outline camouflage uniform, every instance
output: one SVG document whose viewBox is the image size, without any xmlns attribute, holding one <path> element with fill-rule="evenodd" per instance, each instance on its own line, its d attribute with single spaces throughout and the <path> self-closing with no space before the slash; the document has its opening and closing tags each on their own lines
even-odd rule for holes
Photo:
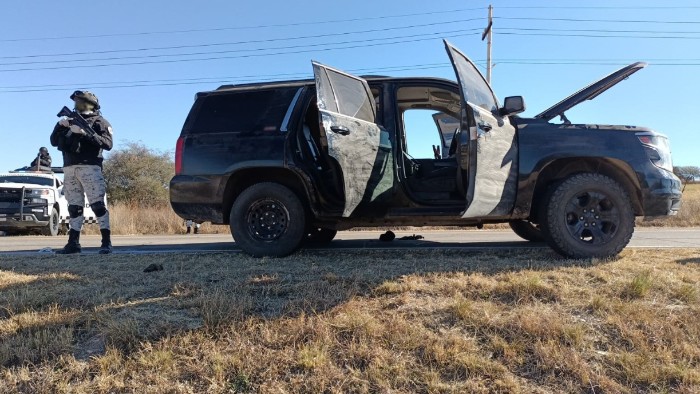
<svg viewBox="0 0 700 394">
<path fill-rule="evenodd" d="M 72 253 L 80 253 L 79 235 L 84 221 L 83 211 L 85 206 L 84 196 L 87 195 L 90 206 L 97 218 L 102 236 L 102 243 L 100 249 L 101 254 L 111 253 L 111 232 L 109 222 L 109 214 L 105 202 L 106 185 L 102 174 L 103 150 L 111 150 L 113 145 L 112 134 L 112 128 L 108 121 L 102 117 L 99 111 L 100 107 L 96 95 L 86 91 L 75 91 L 71 97 L 76 103 L 76 109 L 95 133 L 91 135 L 87 133 L 70 119 L 63 119 L 57 123 L 51 136 L 51 144 L 59 149 L 63 153 L 64 166 L 64 193 L 69 204 L 68 209 L 70 220 L 69 240 L 67 245 L 57 253 L 67 254 Z"/>
<path fill-rule="evenodd" d="M 31 162 L 30 167 L 36 168 L 39 167 L 45 167 L 46 169 L 50 169 L 52 163 L 52 159 L 49 153 L 47 148 L 41 146 L 38 156 Z"/>
<path fill-rule="evenodd" d="M 90 205 L 94 207 L 98 203 L 104 204 L 106 191 L 105 183 L 101 167 L 93 165 L 74 165 L 72 166 L 64 167 L 64 185 L 63 189 L 67 201 L 70 206 L 80 206 L 79 216 L 71 217 L 69 222 L 70 228 L 79 232 L 81 231 L 84 221 L 83 208 L 85 205 L 85 194 Z M 100 229 L 110 229 L 109 216 L 109 211 L 105 209 L 104 215 L 97 217 Z"/>
</svg>

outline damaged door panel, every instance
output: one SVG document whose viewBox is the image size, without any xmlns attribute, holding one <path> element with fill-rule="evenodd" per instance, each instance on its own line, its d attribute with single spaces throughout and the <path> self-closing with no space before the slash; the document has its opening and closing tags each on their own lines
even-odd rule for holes
<svg viewBox="0 0 700 394">
<path fill-rule="evenodd" d="M 337 161 L 342 171 L 345 202 L 342 217 L 349 217 L 362 201 L 368 187 L 376 161 L 381 140 L 381 129 L 376 123 L 376 108 L 370 88 L 365 80 L 312 61 L 314 71 L 321 128 L 327 139 L 329 155 Z"/>
<path fill-rule="evenodd" d="M 455 47 L 445 40 L 445 46 L 457 76 L 462 100 L 462 110 L 461 129 L 469 132 L 468 147 L 460 146 L 461 150 L 469 155 L 467 173 L 463 174 L 467 185 L 467 208 L 462 215 L 463 218 L 473 218 L 510 215 L 514 206 L 517 187 L 518 154 L 516 129 L 510 122 L 509 117 L 501 117 L 498 113 L 498 104 L 490 87 L 472 61 Z"/>
</svg>

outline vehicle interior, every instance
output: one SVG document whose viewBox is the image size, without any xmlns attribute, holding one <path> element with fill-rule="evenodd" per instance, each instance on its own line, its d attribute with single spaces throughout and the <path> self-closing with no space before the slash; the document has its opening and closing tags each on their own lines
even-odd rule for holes
<svg viewBox="0 0 700 394">
<path fill-rule="evenodd" d="M 308 173 L 317 178 L 315 183 L 319 188 L 321 192 L 333 205 L 342 204 L 344 199 L 343 192 L 343 180 L 340 178 L 341 174 L 337 162 L 330 157 L 328 153 L 328 146 L 326 138 L 319 121 L 319 113 L 315 95 L 307 100 L 303 117 L 302 128 L 296 133 L 297 152 L 303 164 L 314 169 Z"/>
<path fill-rule="evenodd" d="M 460 111 L 460 95 L 456 92 L 437 87 L 421 86 L 405 86 L 399 88 L 396 93 L 401 135 L 400 141 L 402 169 L 399 174 L 405 181 L 407 191 L 411 197 L 419 202 L 429 204 L 452 204 L 459 201 L 464 201 L 465 194 L 461 172 L 458 167 L 458 148 L 461 132 L 459 125 Z"/>
<path fill-rule="evenodd" d="M 342 173 L 337 161 L 329 155 L 327 139 L 319 121 L 319 112 L 315 95 L 307 99 L 301 129 L 296 133 L 297 153 L 303 164 L 314 171 L 309 171 L 315 178 L 320 191 L 333 207 L 343 207 L 344 197 Z M 372 87 L 372 93 L 375 99 L 375 104 L 379 104 L 380 89 Z M 377 123 L 381 123 L 381 116 L 378 116 Z"/>
</svg>

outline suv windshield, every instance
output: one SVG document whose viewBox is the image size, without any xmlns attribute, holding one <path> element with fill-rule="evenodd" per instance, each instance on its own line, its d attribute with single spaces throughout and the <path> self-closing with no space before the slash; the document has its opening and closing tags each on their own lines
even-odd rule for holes
<svg viewBox="0 0 700 394">
<path fill-rule="evenodd" d="M 38 177 L 32 176 L 10 175 L 0 176 L 0 183 L 13 183 L 30 184 L 34 184 L 44 186 L 53 186 L 54 182 L 52 178 Z"/>
</svg>

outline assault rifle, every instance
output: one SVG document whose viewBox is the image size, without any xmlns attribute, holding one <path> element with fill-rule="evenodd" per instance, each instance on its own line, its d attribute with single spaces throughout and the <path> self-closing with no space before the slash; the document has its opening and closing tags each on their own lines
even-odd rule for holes
<svg viewBox="0 0 700 394">
<path fill-rule="evenodd" d="M 85 131 L 85 135 L 90 139 L 95 139 L 96 132 L 92 128 L 88 123 L 82 116 L 81 114 L 76 111 L 72 111 L 67 107 L 65 105 L 57 115 L 57 117 L 69 117 L 71 125 L 76 125 Z"/>
</svg>

